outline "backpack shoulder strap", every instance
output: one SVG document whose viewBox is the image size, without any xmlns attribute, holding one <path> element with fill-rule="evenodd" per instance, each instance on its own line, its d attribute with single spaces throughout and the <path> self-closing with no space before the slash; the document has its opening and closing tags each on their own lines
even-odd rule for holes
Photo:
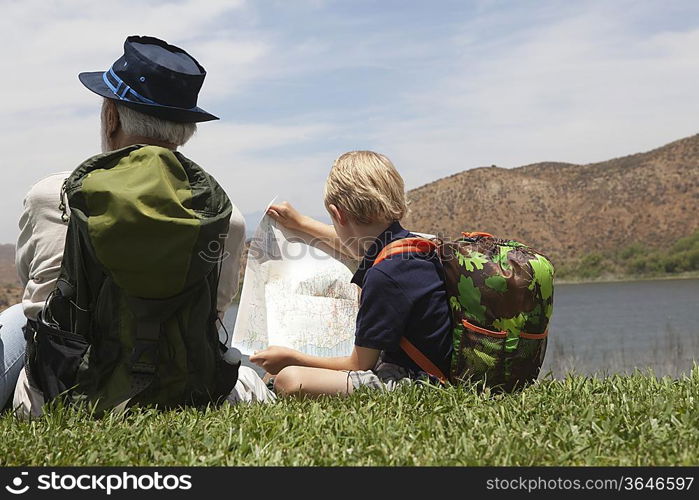
<svg viewBox="0 0 699 500">
<path fill-rule="evenodd" d="M 417 237 L 397 240 L 385 246 L 374 261 L 373 265 L 377 265 L 385 259 L 397 254 L 406 253 L 419 253 L 426 254 L 437 248 L 437 243 L 428 239 Z"/>
<path fill-rule="evenodd" d="M 445 384 L 448 382 L 448 378 L 444 374 L 439 368 L 405 337 L 402 337 L 399 344 L 401 348 L 422 370 L 440 381 L 440 383 Z"/>
<path fill-rule="evenodd" d="M 436 249 L 438 245 L 433 241 L 423 238 L 415 237 L 417 238 L 406 238 L 395 241 L 384 247 L 375 260 L 373 266 L 379 263 L 387 258 L 397 254 L 410 253 L 426 254 Z M 440 369 L 416 347 L 406 338 L 402 337 L 400 341 L 400 347 L 421 369 L 433 377 L 437 379 L 443 384 L 447 383 L 448 379 Z"/>
</svg>

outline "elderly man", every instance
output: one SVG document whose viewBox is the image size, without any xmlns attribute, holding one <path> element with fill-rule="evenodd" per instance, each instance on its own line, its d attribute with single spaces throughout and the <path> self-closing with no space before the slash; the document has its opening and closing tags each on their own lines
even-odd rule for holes
<svg viewBox="0 0 699 500">
<path fill-rule="evenodd" d="M 123 151 L 116 158 L 143 162 L 139 176 L 156 161 L 155 176 L 167 175 L 168 163 L 185 164 L 188 160 L 174 151 L 189 140 L 196 131 L 196 123 L 218 119 L 197 106 L 197 97 L 205 76 L 205 69 L 185 51 L 156 38 L 133 36 L 124 41 L 124 54 L 106 71 L 81 73 L 78 78 L 90 90 L 103 97 L 101 116 L 102 152 Z M 72 172 L 62 172 L 45 178 L 34 185 L 25 198 L 16 257 L 18 272 L 25 289 L 21 305 L 11 307 L 0 315 L 0 332 L 5 366 L 0 382 L 0 405 L 4 405 L 14 387 L 13 408 L 21 415 L 40 415 L 47 390 L 40 391 L 22 366 L 24 346 L 23 328 L 28 318 L 30 326 L 47 319 L 40 315 L 52 293 L 63 293 L 67 301 L 72 301 L 71 294 L 56 284 L 62 269 L 70 209 L 65 202 L 67 193 L 62 192 L 62 186 Z M 245 235 L 243 218 L 235 206 L 231 206 L 230 224 L 227 233 L 220 236 L 225 248 L 225 257 L 220 265 L 215 307 L 220 320 L 238 291 L 238 268 Z M 148 266 L 159 267 L 159 261 L 168 261 L 167 246 L 161 246 L 169 241 L 170 233 L 163 233 L 159 238 L 149 234 L 149 225 L 134 242 L 149 246 L 141 253 L 151 256 Z M 262 383 L 249 370 L 242 373 L 229 400 L 251 399 L 250 389 Z M 143 273 L 133 261 L 112 266 L 114 280 L 126 287 L 127 278 L 119 279 L 119 272 Z M 188 216 L 195 194 L 182 194 L 178 187 L 177 192 L 164 195 L 183 199 L 181 208 L 191 220 L 199 216 Z M 149 202 L 143 178 L 136 178 L 133 185 L 120 190 L 128 195 L 129 189 L 141 189 L 142 193 L 135 204 Z M 181 187 L 182 167 L 175 165 L 168 188 L 173 191 L 172 185 Z M 78 170 L 91 168 L 90 162 L 107 161 L 103 155 L 86 161 Z M 145 181 L 155 189 L 163 189 L 158 178 Z M 77 184 L 86 184 L 98 174 L 92 172 Z M 147 297 L 153 287 L 143 286 L 140 297 Z M 113 209 L 116 218 L 127 217 L 122 209 Z M 112 187 L 108 184 L 101 197 L 112 196 Z M 172 268 L 163 268 L 164 280 L 172 273 Z M 84 309 L 75 303 L 77 315 Z M 92 206 L 100 199 L 95 194 Z M 109 259 L 98 256 L 103 264 Z M 131 227 L 141 230 L 135 222 Z M 174 233 L 172 239 L 181 237 Z M 202 178 L 202 170 L 196 170 Z"/>
</svg>

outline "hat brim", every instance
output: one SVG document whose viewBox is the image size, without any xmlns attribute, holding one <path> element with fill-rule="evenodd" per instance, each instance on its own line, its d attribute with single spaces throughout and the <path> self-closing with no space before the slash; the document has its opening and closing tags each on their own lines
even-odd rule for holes
<svg viewBox="0 0 699 500">
<path fill-rule="evenodd" d="M 103 79 L 103 72 L 84 72 L 77 75 L 82 84 L 91 91 L 103 97 L 117 101 L 137 110 L 150 115 L 167 120 L 178 122 L 187 123 L 201 122 L 214 120 L 218 120 L 219 118 L 198 107 L 187 109 L 162 105 L 137 102 L 119 98 L 106 84 Z"/>
</svg>

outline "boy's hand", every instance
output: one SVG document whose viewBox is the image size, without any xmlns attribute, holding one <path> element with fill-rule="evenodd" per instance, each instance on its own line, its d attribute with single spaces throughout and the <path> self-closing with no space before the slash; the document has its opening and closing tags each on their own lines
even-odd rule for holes
<svg viewBox="0 0 699 500">
<path fill-rule="evenodd" d="M 259 366 L 272 375 L 276 375 L 285 367 L 299 364 L 298 359 L 299 352 L 289 348 L 278 346 L 271 346 L 260 351 L 256 351 L 249 359 L 252 362 Z"/>
<path fill-rule="evenodd" d="M 303 215 L 289 203 L 285 201 L 280 204 L 271 205 L 267 211 L 267 215 L 271 216 L 276 221 L 288 229 L 293 230 L 301 231 L 305 232 L 305 228 L 307 217 Z"/>
</svg>

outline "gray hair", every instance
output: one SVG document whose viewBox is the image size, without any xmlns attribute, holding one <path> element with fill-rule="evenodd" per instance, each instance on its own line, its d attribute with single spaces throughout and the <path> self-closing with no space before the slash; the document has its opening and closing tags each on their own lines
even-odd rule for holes
<svg viewBox="0 0 699 500">
<path fill-rule="evenodd" d="M 118 102 L 115 102 L 121 125 L 121 127 L 125 134 L 146 137 L 174 144 L 178 146 L 184 145 L 193 135 L 197 129 L 196 123 L 183 123 L 166 120 L 137 111 Z"/>
</svg>

